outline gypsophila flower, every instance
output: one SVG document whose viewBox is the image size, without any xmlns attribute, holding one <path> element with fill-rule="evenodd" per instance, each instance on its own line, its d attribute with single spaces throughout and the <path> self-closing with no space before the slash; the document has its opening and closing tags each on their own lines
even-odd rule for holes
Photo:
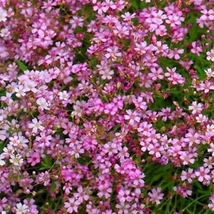
<svg viewBox="0 0 214 214">
<path fill-rule="evenodd" d="M 14 166 L 18 166 L 18 167 L 22 166 L 22 165 L 24 161 L 23 159 L 19 154 L 15 155 L 12 154 L 10 157 L 10 164 L 11 162 Z"/>
<path fill-rule="evenodd" d="M 5 22 L 7 19 L 7 11 L 5 10 L 1 7 L 0 8 L 0 22 Z"/>
<path fill-rule="evenodd" d="M 114 74 L 114 71 L 109 69 L 104 69 L 106 70 L 100 70 L 100 72 L 99 72 L 101 76 L 101 77 L 103 80 L 108 79 L 108 80 L 112 79 L 112 75 Z"/>
<path fill-rule="evenodd" d="M 131 110 L 127 110 L 126 113 L 128 113 L 124 116 L 125 120 L 129 120 L 129 124 L 131 125 L 135 125 L 133 124 L 140 122 L 140 118 L 138 114 L 136 113 L 138 112 L 132 112 Z"/>
<path fill-rule="evenodd" d="M 207 60 L 214 62 L 214 48 L 212 49 L 211 50 L 206 52 L 207 56 Z"/>
<path fill-rule="evenodd" d="M 5 156 L 1 154 L 0 157 L 0 166 L 4 166 L 5 164 L 4 157 Z"/>
<path fill-rule="evenodd" d="M 41 97 L 37 99 L 36 102 L 42 111 L 43 110 L 46 109 L 44 110 L 49 110 L 50 108 L 49 109 L 49 104 L 46 100 L 45 98 Z"/>
<path fill-rule="evenodd" d="M 197 101 L 193 101 L 192 104 L 187 108 L 192 111 L 193 114 L 200 113 L 201 113 L 201 112 L 203 109 L 203 105 L 200 103 L 195 102 Z"/>
<path fill-rule="evenodd" d="M 26 214 L 29 210 L 28 206 L 24 204 L 20 203 L 19 203 L 15 205 L 17 206 L 16 207 L 15 210 L 16 214 Z"/>
<path fill-rule="evenodd" d="M 44 129 L 44 125 L 43 127 L 41 122 L 36 119 L 38 118 L 35 118 L 31 121 L 33 122 L 29 124 L 28 127 L 32 129 L 33 133 L 37 133 L 39 131 L 43 131 Z"/>
<path fill-rule="evenodd" d="M 143 213 L 159 213 L 164 208 L 165 213 L 178 213 L 191 211 L 208 213 L 214 211 L 214 196 L 210 194 L 214 180 L 214 118 L 213 113 L 214 67 L 214 43 L 213 39 L 214 25 L 214 11 L 212 1 L 198 0 L 133 1 L 123 0 L 58 0 L 36 1 L 0 0 L 0 99 L 1 103 L 0 116 L 0 191 L 2 198 L 0 202 L 0 213 L 36 214 L 42 213 L 136 214 Z"/>
<path fill-rule="evenodd" d="M 211 69 L 211 68 L 207 68 L 209 69 L 205 70 L 205 72 L 208 78 L 214 77 L 214 70 Z"/>
<path fill-rule="evenodd" d="M 163 199 L 164 194 L 162 192 L 161 194 L 161 189 L 159 186 L 158 188 L 154 188 L 151 190 L 152 191 L 148 193 L 149 199 L 152 203 L 159 204 L 160 204 L 162 199 Z"/>
<path fill-rule="evenodd" d="M 58 93 L 60 101 L 61 100 L 65 100 L 65 101 L 69 99 L 69 95 L 67 91 L 63 91 Z"/>
<path fill-rule="evenodd" d="M 69 198 L 69 201 L 67 202 L 65 202 L 65 207 L 68 213 L 78 212 L 78 206 L 80 205 L 80 201 L 78 200 L 73 199 L 75 198 Z"/>
</svg>

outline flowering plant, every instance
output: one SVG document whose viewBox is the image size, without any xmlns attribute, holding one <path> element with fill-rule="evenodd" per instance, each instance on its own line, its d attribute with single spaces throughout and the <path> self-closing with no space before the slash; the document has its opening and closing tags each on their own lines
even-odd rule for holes
<svg viewBox="0 0 214 214">
<path fill-rule="evenodd" d="M 213 191 L 214 177 L 214 119 L 213 108 L 214 86 L 214 24 L 214 2 L 205 0 L 177 1 L 166 0 L 162 1 L 94 0 L 50 0 L 42 1 L 0 0 L 0 98 L 1 102 L 0 117 L 0 212 L 21 214 L 54 213 L 126 214 L 173 213 L 210 213 L 214 211 L 214 195 Z"/>
</svg>

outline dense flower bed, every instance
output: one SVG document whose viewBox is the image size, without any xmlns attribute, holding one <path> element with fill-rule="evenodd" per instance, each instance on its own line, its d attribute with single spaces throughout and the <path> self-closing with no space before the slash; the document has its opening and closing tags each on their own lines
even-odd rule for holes
<svg viewBox="0 0 214 214">
<path fill-rule="evenodd" d="M 213 191 L 214 177 L 214 115 L 213 111 L 214 85 L 214 0 L 171 1 L 103 0 L 46 0 L 0 0 L 0 98 L 1 102 L 0 119 L 0 212 L 21 214 L 54 213 L 104 214 L 183 213 L 212 213 L 214 209 L 214 195 Z"/>
</svg>

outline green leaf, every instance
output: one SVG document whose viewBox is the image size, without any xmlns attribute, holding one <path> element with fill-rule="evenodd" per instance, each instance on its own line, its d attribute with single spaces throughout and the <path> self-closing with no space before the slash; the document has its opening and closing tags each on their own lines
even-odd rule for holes
<svg viewBox="0 0 214 214">
<path fill-rule="evenodd" d="M 16 61 L 19 67 L 22 71 L 24 71 L 28 70 L 28 68 L 22 61 L 18 60 Z"/>
<path fill-rule="evenodd" d="M 46 155 L 42 162 L 42 168 L 41 166 L 40 170 L 49 169 L 51 168 L 52 164 L 52 163 L 51 159 L 49 155 Z"/>
</svg>

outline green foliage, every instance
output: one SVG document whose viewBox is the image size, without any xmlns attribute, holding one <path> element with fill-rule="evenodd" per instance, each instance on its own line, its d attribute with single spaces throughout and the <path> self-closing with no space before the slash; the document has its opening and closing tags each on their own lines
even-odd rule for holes
<svg viewBox="0 0 214 214">
<path fill-rule="evenodd" d="M 26 63 L 21 62 L 23 61 L 17 60 L 16 62 L 18 65 L 21 71 L 23 72 L 29 69 L 28 68 L 25 64 Z"/>
</svg>

